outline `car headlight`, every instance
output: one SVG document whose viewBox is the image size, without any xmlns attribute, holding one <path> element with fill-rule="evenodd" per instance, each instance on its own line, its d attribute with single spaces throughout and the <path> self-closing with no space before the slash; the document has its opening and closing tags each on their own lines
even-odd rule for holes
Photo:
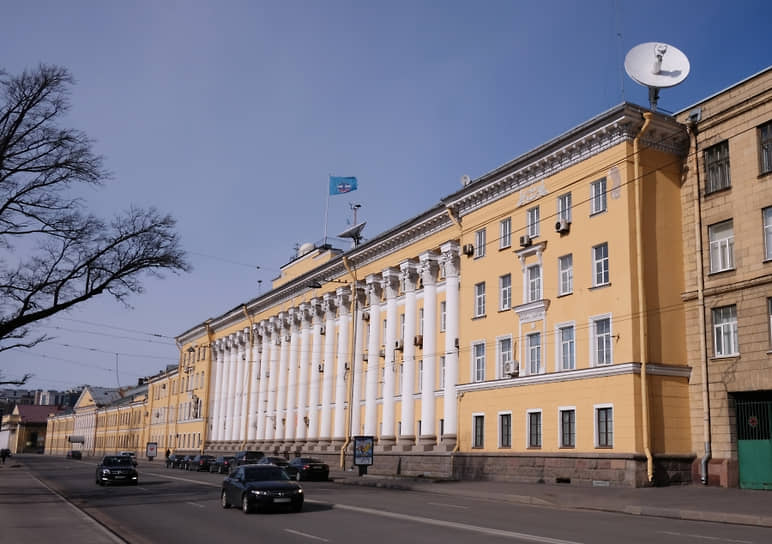
<svg viewBox="0 0 772 544">
<path fill-rule="evenodd" d="M 102 474 L 106 475 L 111 473 L 112 472 L 108 469 L 104 468 L 102 470 Z"/>
<path fill-rule="evenodd" d="M 298 488 L 296 491 L 297 494 L 301 494 L 303 493 L 303 489 L 302 488 Z"/>
<path fill-rule="evenodd" d="M 252 490 L 251 493 L 258 496 L 269 496 L 270 494 L 270 492 L 269 491 L 257 490 Z"/>
</svg>

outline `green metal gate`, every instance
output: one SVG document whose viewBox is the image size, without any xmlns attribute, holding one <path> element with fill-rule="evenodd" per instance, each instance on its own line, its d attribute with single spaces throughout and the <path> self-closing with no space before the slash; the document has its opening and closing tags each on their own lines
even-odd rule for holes
<svg viewBox="0 0 772 544">
<path fill-rule="evenodd" d="M 740 488 L 772 490 L 772 400 L 754 400 L 736 399 L 737 420 L 738 456 Z"/>
</svg>

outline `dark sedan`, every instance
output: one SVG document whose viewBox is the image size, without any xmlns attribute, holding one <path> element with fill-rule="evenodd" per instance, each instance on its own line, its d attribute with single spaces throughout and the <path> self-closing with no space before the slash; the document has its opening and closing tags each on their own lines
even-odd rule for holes
<svg viewBox="0 0 772 544">
<path fill-rule="evenodd" d="M 82 452 L 79 450 L 71 450 L 67 452 L 66 457 L 70 459 L 78 459 L 78 460 L 82 459 Z"/>
<path fill-rule="evenodd" d="M 96 484 L 103 485 L 114 483 L 122 483 L 134 485 L 138 485 L 138 473 L 130 458 L 123 456 L 105 456 L 97 467 L 96 472 Z"/>
<path fill-rule="evenodd" d="M 271 456 L 267 456 L 260 459 L 257 463 L 261 465 L 266 464 L 274 465 L 279 467 L 283 469 L 287 468 L 289 464 L 288 460 L 282 457 Z"/>
<path fill-rule="evenodd" d="M 278 467 L 266 464 L 267 465 L 242 465 L 235 469 L 232 474 L 223 481 L 221 495 L 221 507 L 229 508 L 233 505 L 240 505 L 242 510 L 246 515 L 256 509 L 272 507 L 286 507 L 292 511 L 297 512 L 301 511 L 304 499 L 302 486 L 290 480 L 285 471 Z"/>
<path fill-rule="evenodd" d="M 325 481 L 329 479 L 329 466 L 318 459 L 306 457 L 298 457 L 290 461 L 285 470 L 292 477 L 298 481 L 305 480 L 320 480 Z"/>
<path fill-rule="evenodd" d="M 210 462 L 209 469 L 210 472 L 216 472 L 220 474 L 229 474 L 231 467 L 235 466 L 232 456 L 217 456 L 214 461 Z"/>
<path fill-rule="evenodd" d="M 209 471 L 210 463 L 214 461 L 214 456 L 208 455 L 197 455 L 189 462 L 187 466 L 187 470 L 196 471 Z"/>
</svg>

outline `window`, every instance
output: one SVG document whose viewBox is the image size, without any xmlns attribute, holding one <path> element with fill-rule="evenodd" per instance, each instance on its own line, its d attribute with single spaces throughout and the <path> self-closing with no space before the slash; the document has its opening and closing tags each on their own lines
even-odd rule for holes
<svg viewBox="0 0 772 544">
<path fill-rule="evenodd" d="M 576 431 L 575 409 L 571 408 L 569 409 L 560 409 L 560 448 L 575 448 Z"/>
<path fill-rule="evenodd" d="M 536 206 L 527 210 L 527 233 L 529 237 L 534 238 L 539 236 L 539 221 L 540 215 L 538 206 Z"/>
<path fill-rule="evenodd" d="M 424 308 L 420 308 L 419 311 L 419 333 L 417 334 L 423 335 L 424 333 Z"/>
<path fill-rule="evenodd" d="M 760 151 L 760 173 L 763 174 L 772 172 L 772 120 L 759 127 Z"/>
<path fill-rule="evenodd" d="M 603 243 L 593 247 L 592 251 L 593 255 L 593 286 L 596 287 L 609 284 L 609 268 L 608 243 Z"/>
<path fill-rule="evenodd" d="M 447 320 L 447 304 L 445 300 L 440 303 L 440 332 L 444 332 L 446 330 Z"/>
<path fill-rule="evenodd" d="M 528 356 L 529 374 L 539 374 L 541 371 L 541 333 L 535 333 L 527 335 Z"/>
<path fill-rule="evenodd" d="M 480 317 L 485 315 L 485 282 L 482 282 L 475 285 L 475 290 L 474 317 Z"/>
<path fill-rule="evenodd" d="M 730 177 L 728 141 L 725 141 L 708 148 L 704 152 L 704 157 L 706 176 L 706 182 L 705 193 L 708 194 L 724 189 L 730 188 L 731 184 Z"/>
<path fill-rule="evenodd" d="M 439 388 L 444 390 L 445 384 L 445 369 L 446 359 L 444 355 L 439 356 Z"/>
<path fill-rule="evenodd" d="M 511 448 L 511 438 L 512 428 L 511 421 L 512 417 L 511 413 L 503 413 L 499 415 L 499 448 Z"/>
<path fill-rule="evenodd" d="M 606 178 L 602 178 L 591 183 L 591 215 L 597 214 L 606 211 Z"/>
<path fill-rule="evenodd" d="M 403 363 L 400 363 L 398 367 L 398 374 L 397 378 L 398 386 L 398 393 L 399 391 L 400 395 L 403 388 L 404 366 Z"/>
<path fill-rule="evenodd" d="M 557 204 L 558 220 L 563 220 L 571 223 L 571 212 L 572 200 L 571 193 L 567 193 L 558 197 Z"/>
<path fill-rule="evenodd" d="M 710 262 L 710 272 L 713 273 L 733 269 L 734 267 L 733 252 L 734 240 L 732 219 L 731 220 L 708 226 Z"/>
<path fill-rule="evenodd" d="M 499 277 L 499 283 L 500 295 L 499 304 L 499 310 L 507 310 L 511 308 L 511 274 L 507 274 Z"/>
<path fill-rule="evenodd" d="M 596 447 L 603 448 L 609 448 L 613 447 L 613 407 L 604 405 L 594 407 L 595 409 Z"/>
<path fill-rule="evenodd" d="M 532 265 L 527 268 L 527 285 L 528 289 L 527 294 L 527 302 L 533 302 L 542 299 L 541 284 L 541 265 Z"/>
<path fill-rule="evenodd" d="M 767 208 L 763 209 L 763 220 L 765 256 L 765 260 L 772 260 L 772 206 Z"/>
<path fill-rule="evenodd" d="M 511 218 L 507 218 L 500 221 L 499 244 L 499 249 L 507 248 L 511 246 Z"/>
<path fill-rule="evenodd" d="M 481 229 L 475 232 L 475 258 L 480 258 L 485 256 L 486 236 L 486 229 Z"/>
<path fill-rule="evenodd" d="M 419 360 L 417 367 L 417 379 L 415 380 L 416 384 L 416 392 L 422 392 L 423 376 L 423 360 Z"/>
<path fill-rule="evenodd" d="M 401 314 L 400 315 L 400 337 L 404 342 L 405 328 L 405 314 L 403 313 Z"/>
<path fill-rule="evenodd" d="M 483 448 L 484 444 L 484 415 L 473 415 L 473 430 L 474 434 L 472 448 Z"/>
<path fill-rule="evenodd" d="M 573 370 L 575 367 L 575 329 L 574 325 L 566 325 L 558 328 L 558 339 L 559 343 L 558 352 L 559 361 L 558 366 L 558 370 Z"/>
<path fill-rule="evenodd" d="M 559 257 L 559 295 L 566 295 L 572 293 L 573 289 L 573 273 L 572 254 L 570 254 Z"/>
<path fill-rule="evenodd" d="M 712 310 L 714 336 L 714 353 L 716 357 L 721 357 L 737 355 L 739 353 L 738 344 L 738 335 L 736 309 L 736 305 L 731 305 L 718 308 Z"/>
<path fill-rule="evenodd" d="M 532 410 L 527 412 L 527 448 L 541 448 L 542 444 L 542 414 L 540 410 L 536 411 Z"/>
<path fill-rule="evenodd" d="M 473 381 L 477 382 L 481 382 L 485 380 L 485 360 L 486 356 L 485 351 L 485 342 L 480 342 L 473 345 L 473 366 L 474 372 Z"/>
<path fill-rule="evenodd" d="M 611 318 L 603 316 L 592 320 L 591 325 L 592 343 L 591 341 L 593 361 L 595 366 L 607 365 L 612 363 L 611 330 Z"/>
<path fill-rule="evenodd" d="M 499 376 L 500 377 L 508 377 L 508 367 L 512 361 L 512 340 L 510 336 L 506 338 L 500 338 L 498 341 Z"/>
</svg>

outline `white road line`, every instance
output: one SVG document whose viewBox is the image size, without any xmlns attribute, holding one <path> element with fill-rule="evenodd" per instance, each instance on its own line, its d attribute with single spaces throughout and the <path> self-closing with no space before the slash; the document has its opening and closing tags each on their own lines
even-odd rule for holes
<svg viewBox="0 0 772 544">
<path fill-rule="evenodd" d="M 294 530 L 290 529 L 284 529 L 284 531 L 293 534 L 311 539 L 320 541 L 325 542 L 329 542 L 329 540 L 324 538 L 309 534 Z"/>
<path fill-rule="evenodd" d="M 728 542 L 740 544 L 753 544 L 752 541 L 739 540 L 733 539 L 729 539 L 717 537 L 713 537 L 704 535 L 675 532 L 665 531 L 660 531 L 661 534 L 665 534 L 673 536 L 696 538 L 708 540 L 716 540 L 724 542 Z"/>
<path fill-rule="evenodd" d="M 189 501 L 186 502 L 186 503 L 199 508 L 205 508 L 205 505 L 200 504 L 195 502 Z"/>
<path fill-rule="evenodd" d="M 217 488 L 221 487 L 221 483 L 212 483 L 199 480 L 192 479 L 173 476 L 157 473 L 147 473 L 159 477 L 173 480 L 184 481 L 189 483 L 193 483 L 211 487 L 215 487 Z"/>
<path fill-rule="evenodd" d="M 498 536 L 518 539 L 545 544 L 581 544 L 579 542 L 551 538 L 542 536 L 484 527 L 448 521 L 389 512 L 366 508 L 336 504 L 333 507 L 347 510 L 390 518 L 411 521 L 431 525 L 435 525 L 447 528 L 454 528 L 494 536 Z"/>
<path fill-rule="evenodd" d="M 445 503 L 429 502 L 427 504 L 438 506 L 439 506 L 450 508 L 463 509 L 467 509 L 470 507 L 459 505 L 449 504 Z"/>
</svg>

